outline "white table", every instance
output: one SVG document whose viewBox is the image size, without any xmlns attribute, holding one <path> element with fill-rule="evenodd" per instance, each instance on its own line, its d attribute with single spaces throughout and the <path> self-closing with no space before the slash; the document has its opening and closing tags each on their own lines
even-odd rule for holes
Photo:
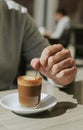
<svg viewBox="0 0 83 130">
<path fill-rule="evenodd" d="M 43 83 L 43 87 L 42 91 L 46 93 L 50 94 L 56 97 L 58 101 L 57 105 L 55 106 L 53 110 L 49 111 L 46 111 L 33 116 L 27 116 L 25 117 L 17 115 L 10 111 L 4 108 L 0 105 L 0 130 L 83 130 L 83 95 L 83 82 L 79 81 L 77 82 L 70 88 L 65 89 L 61 90 L 56 87 L 53 86 L 44 81 Z M 13 93 L 17 91 L 18 90 L 11 90 L 7 91 L 1 91 L 0 94 L 0 98 L 10 93 Z"/>
</svg>

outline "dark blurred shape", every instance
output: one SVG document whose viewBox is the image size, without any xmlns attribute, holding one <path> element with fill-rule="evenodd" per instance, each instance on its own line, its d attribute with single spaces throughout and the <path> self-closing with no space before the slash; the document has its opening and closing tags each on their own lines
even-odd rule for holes
<svg viewBox="0 0 83 130">
<path fill-rule="evenodd" d="M 75 39 L 75 58 L 82 59 L 83 61 L 83 26 L 81 27 L 74 27 L 74 31 Z"/>
<path fill-rule="evenodd" d="M 25 60 L 23 56 L 21 56 L 20 61 L 20 63 L 18 69 L 17 74 L 13 83 L 13 85 L 17 85 L 17 77 L 20 76 L 27 74 L 26 73 L 27 67 L 26 69 L 27 66 L 25 65 L 27 65 Z"/>
<path fill-rule="evenodd" d="M 34 0 L 13 0 L 16 2 L 27 8 L 30 14 L 33 15 L 33 8 Z"/>
<path fill-rule="evenodd" d="M 64 30 L 64 31 L 62 35 L 59 39 L 56 39 L 45 36 L 45 38 L 47 38 L 51 45 L 57 44 L 61 44 L 66 48 L 67 48 L 70 42 L 71 35 L 72 31 L 72 28 L 71 28 Z"/>
<path fill-rule="evenodd" d="M 59 13 L 63 15 L 64 16 L 68 15 L 67 11 L 63 8 L 58 8 L 55 12 L 55 13 Z"/>
</svg>

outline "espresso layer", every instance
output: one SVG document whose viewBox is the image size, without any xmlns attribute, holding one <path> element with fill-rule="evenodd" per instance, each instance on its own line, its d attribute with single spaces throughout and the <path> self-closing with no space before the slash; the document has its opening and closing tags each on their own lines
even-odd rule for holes
<svg viewBox="0 0 83 130">
<path fill-rule="evenodd" d="M 20 94 L 21 95 L 32 97 L 34 96 L 38 96 L 40 93 L 41 89 L 41 85 L 37 86 L 27 86 L 29 87 L 26 86 L 18 85 L 18 91 Z"/>
<path fill-rule="evenodd" d="M 41 93 L 40 95 L 41 91 L 41 85 L 39 86 L 29 86 L 31 87 L 27 86 L 29 87 L 19 85 L 18 87 L 19 99 L 20 104 L 25 106 L 32 107 L 36 106 L 38 103 L 39 105 L 40 99 Z"/>
</svg>

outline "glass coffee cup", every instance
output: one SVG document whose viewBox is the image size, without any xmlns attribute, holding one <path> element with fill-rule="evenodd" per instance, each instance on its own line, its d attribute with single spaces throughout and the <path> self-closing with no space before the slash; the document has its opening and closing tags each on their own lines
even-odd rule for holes
<svg viewBox="0 0 83 130">
<path fill-rule="evenodd" d="M 41 90 L 42 82 L 42 78 L 39 76 L 31 76 L 27 75 L 25 76 L 19 76 L 17 80 L 18 84 L 18 96 L 20 105 L 23 106 L 31 108 L 35 107 L 35 108 L 39 105 L 41 96 Z"/>
</svg>

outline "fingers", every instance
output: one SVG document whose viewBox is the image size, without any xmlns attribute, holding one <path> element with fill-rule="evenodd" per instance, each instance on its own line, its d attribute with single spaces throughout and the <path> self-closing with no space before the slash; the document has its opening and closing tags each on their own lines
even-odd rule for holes
<svg viewBox="0 0 83 130">
<path fill-rule="evenodd" d="M 57 45 L 47 46 L 49 47 L 45 48 L 41 55 L 40 60 L 41 65 L 45 67 L 47 65 L 47 61 L 50 56 L 55 54 L 63 49 L 63 46 L 59 44 Z"/>
<path fill-rule="evenodd" d="M 54 55 L 50 56 L 48 59 L 48 63 L 47 66 L 49 70 L 53 65 L 58 63 L 59 62 L 60 62 L 69 57 L 71 57 L 70 51 L 65 49 L 61 50 L 63 51 L 58 52 Z"/>
<path fill-rule="evenodd" d="M 77 72 L 77 67 L 76 69 L 75 61 L 71 56 L 70 51 L 66 49 L 64 49 L 62 45 L 58 44 L 59 45 L 48 46 L 50 47 L 45 48 L 41 55 L 41 56 L 38 60 L 38 58 L 33 59 L 31 62 L 32 67 L 37 70 L 41 73 L 47 77 L 52 79 L 55 83 L 62 85 L 65 85 L 63 86 L 70 84 L 74 79 Z"/>
<path fill-rule="evenodd" d="M 40 68 L 40 60 L 38 58 L 34 58 L 33 60 L 32 58 L 31 65 L 32 67 L 37 70 Z"/>
<path fill-rule="evenodd" d="M 75 66 L 75 60 L 72 58 L 69 58 L 65 59 L 62 61 L 58 63 L 53 65 L 51 69 L 51 74 L 54 75 L 65 69 L 70 68 L 74 66 Z"/>
<path fill-rule="evenodd" d="M 76 74 L 77 72 L 77 70 L 75 66 L 71 67 L 73 68 L 66 69 L 55 76 L 60 80 L 60 84 L 62 84 L 64 86 L 69 84 L 73 82 Z"/>
<path fill-rule="evenodd" d="M 61 71 L 59 71 L 61 72 L 57 74 L 56 77 L 59 78 L 65 77 L 66 79 L 66 75 L 68 77 L 71 77 L 71 73 L 73 75 L 74 74 L 78 71 L 77 70 L 75 66 L 73 66 L 73 67 L 65 69 Z"/>
<path fill-rule="evenodd" d="M 48 76 L 50 75 L 50 72 L 49 74 L 47 70 L 46 72 L 46 68 L 45 68 L 40 64 L 40 60 L 41 59 L 36 58 L 32 59 L 31 64 L 32 67 L 36 70 L 43 74 L 43 75 Z"/>
<path fill-rule="evenodd" d="M 55 79 L 53 76 L 53 80 L 57 83 L 63 86 L 65 86 L 73 82 L 76 74 L 77 72 L 77 70 L 75 66 L 71 67 L 73 68 L 70 68 L 63 70 L 55 76 L 57 77 Z"/>
</svg>

